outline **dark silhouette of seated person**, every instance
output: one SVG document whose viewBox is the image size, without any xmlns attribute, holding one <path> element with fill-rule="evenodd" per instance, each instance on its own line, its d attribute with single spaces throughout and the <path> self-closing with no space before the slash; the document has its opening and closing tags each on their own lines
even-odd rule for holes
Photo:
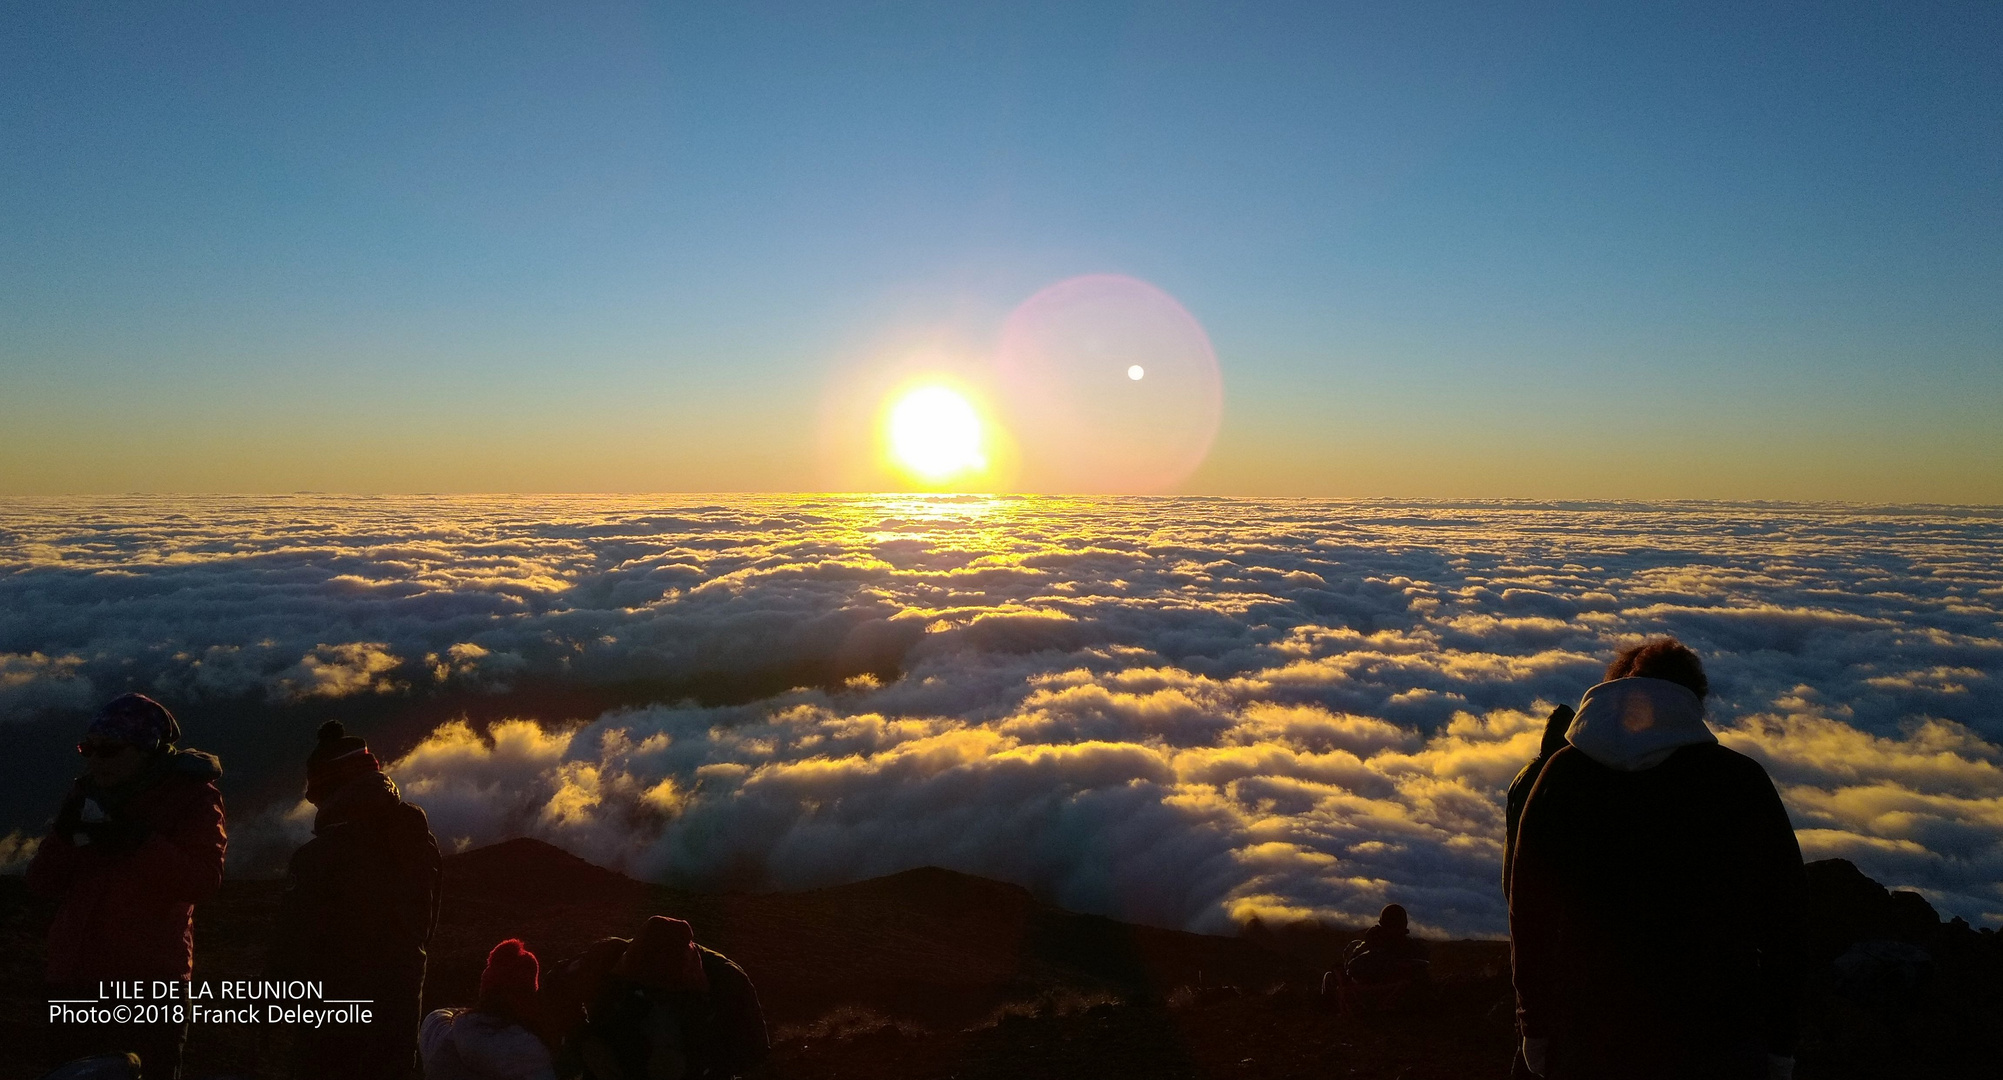
<svg viewBox="0 0 2003 1080">
<path fill-rule="evenodd" d="M 1361 939 L 1353 943 L 1346 952 L 1344 972 L 1352 982 L 1366 986 L 1381 986 L 1406 983 L 1426 978 L 1429 970 L 1428 950 L 1425 942 L 1410 935 L 1406 910 L 1399 904 L 1389 904 L 1382 910 L 1378 923 L 1367 930 Z"/>
<path fill-rule="evenodd" d="M 545 981 L 545 1007 L 563 1032 L 557 1071 L 594 1080 L 715 1080 L 752 1074 L 768 1058 L 769 1043 L 757 992 L 743 969 L 724 955 L 695 943 L 688 922 L 654 915 L 633 939 L 607 938 L 594 943 L 582 955 L 557 967 Z"/>
</svg>

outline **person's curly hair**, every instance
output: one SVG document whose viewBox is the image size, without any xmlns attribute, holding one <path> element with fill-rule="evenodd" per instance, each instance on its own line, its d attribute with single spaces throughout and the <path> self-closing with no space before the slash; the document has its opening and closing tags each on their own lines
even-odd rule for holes
<svg viewBox="0 0 2003 1080">
<path fill-rule="evenodd" d="M 1691 690 L 1701 699 L 1708 695 L 1709 685 L 1700 660 L 1696 653 L 1674 638 L 1665 637 L 1648 641 L 1620 652 L 1608 666 L 1605 675 L 1606 680 L 1634 677 L 1653 678 L 1674 682 Z"/>
</svg>

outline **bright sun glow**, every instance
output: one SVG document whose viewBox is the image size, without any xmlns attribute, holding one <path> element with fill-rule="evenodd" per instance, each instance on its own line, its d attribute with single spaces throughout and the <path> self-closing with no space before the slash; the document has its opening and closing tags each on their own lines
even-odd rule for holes
<svg viewBox="0 0 2003 1080">
<path fill-rule="evenodd" d="M 983 430 L 981 419 L 967 399 L 952 389 L 936 385 L 917 388 L 906 393 L 890 411 L 888 426 L 890 449 L 897 463 L 926 481 L 938 481 L 984 468 L 986 463 L 982 450 Z"/>
</svg>

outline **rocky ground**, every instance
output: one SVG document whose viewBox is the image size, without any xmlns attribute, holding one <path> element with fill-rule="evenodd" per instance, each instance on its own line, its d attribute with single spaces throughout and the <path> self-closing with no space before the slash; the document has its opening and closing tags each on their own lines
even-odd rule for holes
<svg viewBox="0 0 2003 1080">
<path fill-rule="evenodd" d="M 520 936 L 548 962 L 572 955 L 600 936 L 628 936 L 651 913 L 689 918 L 701 940 L 738 960 L 758 984 L 775 1040 L 773 1076 L 789 1080 L 1037 1078 L 1440 1078 L 1505 1076 L 1513 1042 L 1504 942 L 1435 942 L 1435 985 L 1429 996 L 1360 1015 L 1338 1014 L 1320 994 L 1320 977 L 1350 933 L 1330 927 L 1253 928 L 1233 939 L 1142 927 L 1056 909 L 1013 886 L 933 868 L 835 888 L 779 894 L 691 894 L 637 883 L 526 839 L 453 857 L 427 994 L 430 1007 L 471 1001 L 486 949 L 503 937 Z M 1800 1077 L 2003 1077 L 2003 940 L 1941 921 L 1914 893 L 1888 893 L 1843 862 L 1814 864 L 1816 976 L 1811 984 Z M 28 899 L 18 877 L 0 880 L 0 1078 L 34 1077 L 42 1021 L 39 973 L 46 907 Z M 198 979 L 255 977 L 279 883 L 235 880 L 198 912 Z M 247 1028 L 205 1028 L 190 1037 L 188 1077 L 273 1075 L 284 1046 Z"/>
</svg>

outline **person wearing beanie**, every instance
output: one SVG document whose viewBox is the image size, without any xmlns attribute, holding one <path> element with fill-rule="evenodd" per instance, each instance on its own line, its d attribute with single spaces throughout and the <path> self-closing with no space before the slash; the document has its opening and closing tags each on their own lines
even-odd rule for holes
<svg viewBox="0 0 2003 1080">
<path fill-rule="evenodd" d="M 769 1056 L 769 1042 L 756 989 L 741 967 L 722 954 L 696 944 L 690 923 L 656 914 L 631 939 L 607 938 L 593 944 L 584 954 L 554 968 L 544 994 L 545 1013 L 561 1036 L 564 1062 L 594 1080 L 644 1080 L 658 1075 L 696 1080 L 719 1080 L 751 1074 Z"/>
<path fill-rule="evenodd" d="M 307 760 L 305 798 L 316 807 L 312 838 L 292 856 L 267 956 L 266 978 L 321 980 L 329 999 L 371 1001 L 372 1022 L 303 1029 L 296 1041 L 292 1075 L 300 1080 L 405 1080 L 415 1058 L 428 944 L 438 919 L 442 858 L 423 809 L 405 801 L 363 739 L 349 734 L 338 720 L 326 722 Z"/>
<path fill-rule="evenodd" d="M 220 885 L 227 842 L 218 760 L 211 755 L 177 746 L 182 731 L 172 712 L 152 698 L 132 692 L 111 700 L 96 713 L 77 747 L 84 764 L 28 867 L 29 889 L 57 902 L 47 941 L 46 976 L 50 1000 L 96 998 L 98 983 L 113 980 L 188 980 L 193 972 L 193 906 L 211 897 Z M 94 1027 L 50 1026 L 50 1064 L 94 1053 L 137 1053 L 147 1080 L 169 1080 L 178 1075 L 186 1023 Z"/>
<path fill-rule="evenodd" d="M 1584 1078 L 1784 1080 L 1791 1075 L 1802 974 L 1806 883 L 1802 858 L 1786 811 L 1762 765 L 1719 744 L 1703 718 L 1709 684 L 1696 653 L 1667 637 L 1624 650 L 1608 667 L 1605 680 L 1587 691 L 1560 747 L 1541 770 L 1521 815 L 1508 894 L 1523 1071 L 1552 1080 Z"/>
<path fill-rule="evenodd" d="M 439 1009 L 426 1016 L 420 1028 L 419 1043 L 425 1080 L 555 1080 L 556 1075 L 548 1047 L 534 1032 L 539 1019 L 539 959 L 518 939 L 507 939 L 490 950 L 481 978 L 478 1003 L 474 1008 Z"/>
</svg>

